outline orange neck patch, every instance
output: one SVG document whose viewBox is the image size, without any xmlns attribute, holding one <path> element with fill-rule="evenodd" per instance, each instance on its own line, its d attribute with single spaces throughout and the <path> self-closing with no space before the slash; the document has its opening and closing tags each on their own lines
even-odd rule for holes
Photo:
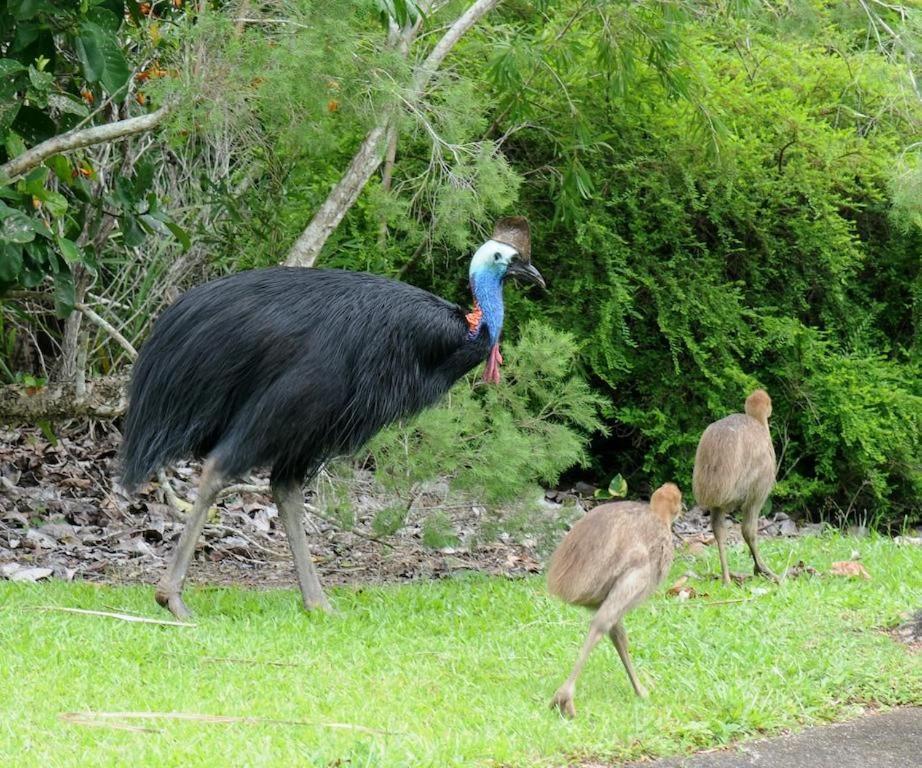
<svg viewBox="0 0 922 768">
<path fill-rule="evenodd" d="M 483 312 L 479 305 L 475 300 L 473 310 L 465 316 L 470 332 L 473 333 L 477 331 L 480 326 L 482 320 Z"/>
</svg>

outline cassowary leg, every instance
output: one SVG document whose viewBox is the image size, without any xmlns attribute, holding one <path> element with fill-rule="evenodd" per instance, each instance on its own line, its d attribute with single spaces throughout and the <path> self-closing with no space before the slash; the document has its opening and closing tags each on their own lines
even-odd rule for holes
<svg viewBox="0 0 922 768">
<path fill-rule="evenodd" d="M 575 716 L 575 708 L 573 702 L 576 681 L 593 649 L 606 634 L 613 632 L 620 623 L 623 616 L 642 594 L 651 576 L 640 569 L 635 569 L 621 576 L 590 622 L 590 629 L 580 654 L 568 678 L 557 690 L 550 706 L 559 710 L 561 714 L 571 718 Z M 642 696 L 646 693 L 636 680 L 630 660 L 627 656 L 626 634 L 622 658 L 636 692 Z M 621 649 L 616 641 L 616 646 L 621 656 Z"/>
<path fill-rule="evenodd" d="M 191 613 L 185 605 L 181 596 L 182 587 L 198 541 L 206 520 L 207 513 L 224 483 L 224 478 L 216 468 L 213 460 L 208 460 L 204 466 L 198 489 L 198 496 L 185 524 L 170 565 L 157 587 L 155 595 L 157 603 L 168 609 L 179 619 L 189 618 Z"/>
<path fill-rule="evenodd" d="M 304 608 L 309 611 L 319 609 L 330 611 L 330 606 L 324 594 L 312 561 L 302 521 L 304 509 L 303 495 L 300 485 L 273 481 L 272 489 L 284 526 L 293 557 Z"/>
<path fill-rule="evenodd" d="M 590 654 L 600 640 L 604 637 L 605 631 L 597 625 L 595 618 L 590 624 L 590 629 L 579 656 L 568 678 L 556 691 L 551 703 L 551 707 L 556 709 L 564 716 L 570 718 L 575 717 L 575 707 L 573 701 L 575 693 L 575 683 Z"/>
<path fill-rule="evenodd" d="M 757 504 L 751 504 L 744 508 L 741 528 L 743 537 L 749 547 L 754 563 L 754 569 L 755 573 L 777 582 L 778 578 L 768 567 L 761 558 L 757 545 L 758 517 L 764 500 Z"/>
<path fill-rule="evenodd" d="M 711 514 L 712 530 L 717 544 L 720 562 L 722 580 L 724 584 L 730 584 L 731 582 L 729 569 L 727 561 L 726 546 L 726 531 L 725 516 L 722 510 L 718 509 L 712 509 Z"/>
<path fill-rule="evenodd" d="M 647 698 L 648 693 L 644 686 L 640 684 L 635 671 L 629 654 L 627 637 L 625 628 L 622 620 L 619 620 L 608 633 L 616 649 L 628 675 L 629 679 L 636 694 L 642 698 Z"/>
</svg>

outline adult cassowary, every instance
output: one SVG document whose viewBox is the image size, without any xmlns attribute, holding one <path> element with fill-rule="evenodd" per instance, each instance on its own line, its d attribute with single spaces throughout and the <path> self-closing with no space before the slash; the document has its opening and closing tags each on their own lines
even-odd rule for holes
<svg viewBox="0 0 922 768">
<path fill-rule="evenodd" d="M 487 359 L 484 379 L 499 381 L 499 341 L 503 323 L 503 282 L 508 275 L 544 286 L 540 273 L 530 263 L 530 230 L 524 217 L 498 220 L 492 237 L 474 253 L 469 272 L 474 308 L 470 312 L 418 288 L 371 274 L 328 269 L 270 268 L 231 275 L 190 289 L 159 317 L 135 364 L 124 431 L 122 484 L 131 489 L 172 460 L 191 456 L 205 459 L 197 497 L 169 567 L 156 589 L 156 601 L 181 619 L 189 615 L 180 592 L 209 508 L 227 481 L 259 466 L 271 467 L 271 488 L 291 547 L 304 605 L 308 609 L 329 607 L 312 564 L 302 523 L 303 501 L 301 486 L 328 458 L 353 452 L 385 426 L 435 403 L 459 378 Z"/>
</svg>

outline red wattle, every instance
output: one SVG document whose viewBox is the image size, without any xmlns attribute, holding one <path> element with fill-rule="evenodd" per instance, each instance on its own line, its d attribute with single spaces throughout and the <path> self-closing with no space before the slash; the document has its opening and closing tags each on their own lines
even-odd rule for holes
<svg viewBox="0 0 922 768">
<path fill-rule="evenodd" d="M 503 363 L 503 359 L 499 349 L 499 345 L 495 344 L 491 349 L 484 369 L 483 380 L 486 382 L 495 384 L 499 382 L 501 378 L 499 368 Z"/>
</svg>

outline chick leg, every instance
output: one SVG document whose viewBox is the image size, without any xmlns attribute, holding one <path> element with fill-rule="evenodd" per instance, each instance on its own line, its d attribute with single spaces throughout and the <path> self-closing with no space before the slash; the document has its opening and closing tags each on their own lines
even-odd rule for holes
<svg viewBox="0 0 922 768">
<path fill-rule="evenodd" d="M 632 686 L 637 696 L 644 698 L 648 698 L 648 692 L 639 681 L 635 671 L 629 654 L 627 637 L 625 628 L 622 620 L 620 620 L 609 630 L 609 635 L 615 647 L 624 666 Z"/>
<path fill-rule="evenodd" d="M 777 582 L 778 578 L 763 561 L 758 550 L 757 538 L 759 513 L 764 503 L 764 499 L 757 503 L 753 503 L 746 506 L 743 511 L 741 528 L 743 537 L 749 547 L 754 563 L 754 569 L 755 573 Z"/>
<path fill-rule="evenodd" d="M 718 548 L 721 570 L 721 576 L 724 584 L 730 584 L 731 582 L 729 569 L 727 561 L 726 546 L 726 531 L 725 516 L 722 510 L 718 509 L 711 509 L 711 515 L 712 529 Z"/>
<path fill-rule="evenodd" d="M 556 708 L 566 717 L 575 717 L 575 708 L 573 702 L 576 681 L 590 654 L 601 638 L 610 632 L 641 595 L 649 580 L 649 575 L 644 568 L 637 568 L 623 575 L 616 583 L 590 622 L 589 632 L 579 656 L 568 678 L 557 690 L 551 703 L 552 708 Z"/>
</svg>

